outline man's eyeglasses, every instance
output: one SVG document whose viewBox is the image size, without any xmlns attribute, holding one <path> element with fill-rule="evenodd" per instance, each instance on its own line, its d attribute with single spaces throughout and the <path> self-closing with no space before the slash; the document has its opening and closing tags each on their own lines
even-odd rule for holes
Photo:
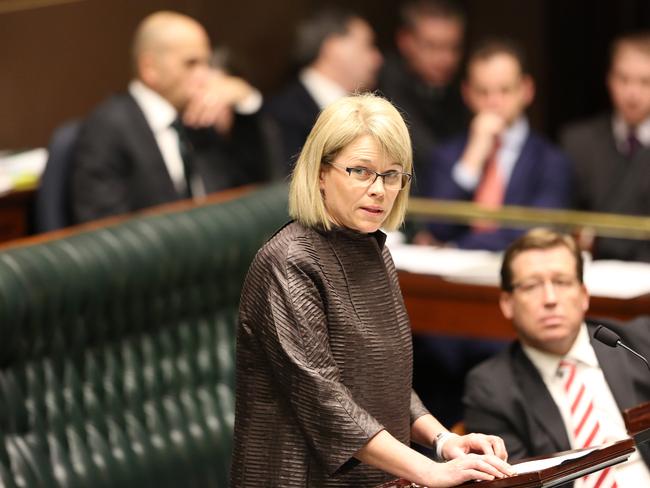
<svg viewBox="0 0 650 488">
<path fill-rule="evenodd" d="M 578 283 L 577 277 L 559 276 L 548 279 L 541 279 L 537 278 L 524 280 L 512 284 L 512 291 L 518 290 L 523 294 L 533 296 L 541 296 L 548 283 L 550 283 L 556 293 L 563 293 L 574 288 Z"/>
<path fill-rule="evenodd" d="M 326 163 L 343 170 L 347 172 L 355 186 L 370 187 L 380 176 L 383 180 L 383 184 L 386 189 L 393 190 L 401 190 L 405 188 L 412 179 L 412 174 L 393 170 L 382 173 L 377 172 L 371 169 L 361 166 L 355 166 L 349 167 L 332 162 L 326 162 Z"/>
</svg>

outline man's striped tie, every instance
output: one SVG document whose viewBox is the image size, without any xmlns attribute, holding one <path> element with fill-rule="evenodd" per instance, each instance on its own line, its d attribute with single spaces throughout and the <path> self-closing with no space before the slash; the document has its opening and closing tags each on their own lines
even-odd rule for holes
<svg viewBox="0 0 650 488">
<path fill-rule="evenodd" d="M 559 371 L 562 375 L 564 392 L 567 396 L 571 420 L 576 447 L 583 448 L 598 446 L 605 442 L 605 438 L 596 414 L 594 410 L 593 398 L 587 389 L 578 372 L 574 361 L 568 360 L 562 360 L 559 365 Z M 575 484 L 575 488 L 618 488 L 612 468 L 607 468 L 583 477 L 580 481 Z"/>
</svg>

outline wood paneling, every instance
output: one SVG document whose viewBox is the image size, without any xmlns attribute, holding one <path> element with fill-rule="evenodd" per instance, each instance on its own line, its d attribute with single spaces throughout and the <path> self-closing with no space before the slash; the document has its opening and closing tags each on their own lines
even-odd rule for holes
<svg viewBox="0 0 650 488">
<path fill-rule="evenodd" d="M 497 287 L 473 285 L 448 281 L 436 276 L 411 273 L 400 271 L 399 276 L 401 288 L 414 332 L 480 339 L 511 339 L 515 337 L 514 331 L 509 321 L 502 316 L 498 303 L 500 291 Z M 591 297 L 588 317 L 605 317 L 624 320 L 628 320 L 640 315 L 650 313 L 650 294 L 632 299 L 619 299 L 604 297 Z"/>
<path fill-rule="evenodd" d="M 251 68 L 246 74 L 263 90 L 281 76 L 286 64 L 284 53 L 292 32 L 294 19 L 303 13 L 302 9 L 293 7 L 289 0 L 266 2 L 249 0 L 238 2 L 221 2 L 193 0 L 84 0 L 74 2 L 0 14 L 0 58 L 3 64 L 0 79 L 0 104 L 3 108 L 3 115 L 0 119 L 0 148 L 19 148 L 45 145 L 53 129 L 67 119 L 83 116 L 99 102 L 112 93 L 123 90 L 131 75 L 129 48 L 133 32 L 138 22 L 147 14 L 160 9 L 172 9 L 192 15 L 203 23 L 214 41 L 227 43 Z"/>
<path fill-rule="evenodd" d="M 45 145 L 52 130 L 67 119 L 84 115 L 109 94 L 123 89 L 130 76 L 129 45 L 134 28 L 143 16 L 158 9 L 173 9 L 190 14 L 203 23 L 214 41 L 230 47 L 243 74 L 268 95 L 280 87 L 290 73 L 290 50 L 296 21 L 312 8 L 325 4 L 341 5 L 356 10 L 367 18 L 375 28 L 381 49 L 391 48 L 400 0 L 240 0 L 236 2 L 206 0 L 0 0 L 0 108 L 0 149 L 40 146 Z M 647 26 L 650 13 L 647 0 L 592 2 L 588 0 L 561 2 L 502 0 L 459 0 L 466 7 L 468 19 L 468 44 L 489 35 L 502 35 L 518 38 L 528 52 L 531 70 L 536 79 L 538 90 L 536 101 L 530 111 L 533 127 L 552 131 L 570 115 L 577 116 L 600 110 L 605 103 L 602 63 L 578 63 L 587 55 L 602 61 L 608 55 L 604 49 L 612 35 L 636 27 Z M 603 31 L 601 24 L 611 18 L 616 22 Z"/>
</svg>

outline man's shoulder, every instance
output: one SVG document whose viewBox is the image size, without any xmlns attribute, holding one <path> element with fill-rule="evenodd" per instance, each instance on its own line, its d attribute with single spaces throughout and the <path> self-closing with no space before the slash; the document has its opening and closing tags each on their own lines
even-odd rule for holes
<svg viewBox="0 0 650 488">
<path fill-rule="evenodd" d="M 591 337 L 598 326 L 602 325 L 612 330 L 619 335 L 624 342 L 629 342 L 634 344 L 640 341 L 646 344 L 650 344 L 650 315 L 643 315 L 624 322 L 610 319 L 596 318 L 590 317 L 585 320 Z"/>
<path fill-rule="evenodd" d="M 593 141 L 595 137 L 600 137 L 611 132 L 611 114 L 606 113 L 602 113 L 592 117 L 571 122 L 565 125 L 560 132 L 560 139 L 563 145 L 573 142 Z"/>
<path fill-rule="evenodd" d="M 119 125 L 127 123 L 133 119 L 134 114 L 141 112 L 134 98 L 129 94 L 125 92 L 112 95 L 100 103 L 90 114 L 87 119 L 89 123 L 105 123 Z"/>
<path fill-rule="evenodd" d="M 468 142 L 468 134 L 464 132 L 455 135 L 436 146 L 434 150 L 434 154 L 436 158 L 445 161 L 453 162 L 455 163 L 460 156 Z"/>
<path fill-rule="evenodd" d="M 518 342 L 513 342 L 502 350 L 490 358 L 482 362 L 469 371 L 467 380 L 468 384 L 475 382 L 482 385 L 493 384 L 507 384 L 512 385 L 511 379 L 514 373 L 513 365 L 519 355 L 523 353 Z"/>
<path fill-rule="evenodd" d="M 534 130 L 531 130 L 528 135 L 527 142 L 533 149 L 532 154 L 540 157 L 545 160 L 561 161 L 562 163 L 569 164 L 568 157 L 566 153 L 562 147 L 552 141 L 542 134 Z"/>
<path fill-rule="evenodd" d="M 292 112 L 298 110 L 313 112 L 318 113 L 318 106 L 305 87 L 298 78 L 295 78 L 280 91 L 268 99 L 265 110 L 272 115 L 278 116 L 288 112 Z"/>
<path fill-rule="evenodd" d="M 383 91 L 390 91 L 397 88 L 403 89 L 411 85 L 408 81 L 414 81 L 413 77 L 407 68 L 403 59 L 396 52 L 392 52 L 387 55 L 379 73 L 379 88 Z M 388 92 L 386 95 L 390 95 Z"/>
</svg>

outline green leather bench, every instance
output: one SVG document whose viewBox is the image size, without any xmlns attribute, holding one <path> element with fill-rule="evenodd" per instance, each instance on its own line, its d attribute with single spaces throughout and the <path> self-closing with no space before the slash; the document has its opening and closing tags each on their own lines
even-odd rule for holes
<svg viewBox="0 0 650 488">
<path fill-rule="evenodd" d="M 137 217 L 111 226 L 79 233 L 40 244 L 13 248 L 0 253 L 0 487 L 227 487 L 234 416 L 234 368 L 235 330 L 240 288 L 255 251 L 287 220 L 287 186 L 279 185 L 251 192 L 224 203 L 208 204 L 183 211 Z"/>
</svg>

